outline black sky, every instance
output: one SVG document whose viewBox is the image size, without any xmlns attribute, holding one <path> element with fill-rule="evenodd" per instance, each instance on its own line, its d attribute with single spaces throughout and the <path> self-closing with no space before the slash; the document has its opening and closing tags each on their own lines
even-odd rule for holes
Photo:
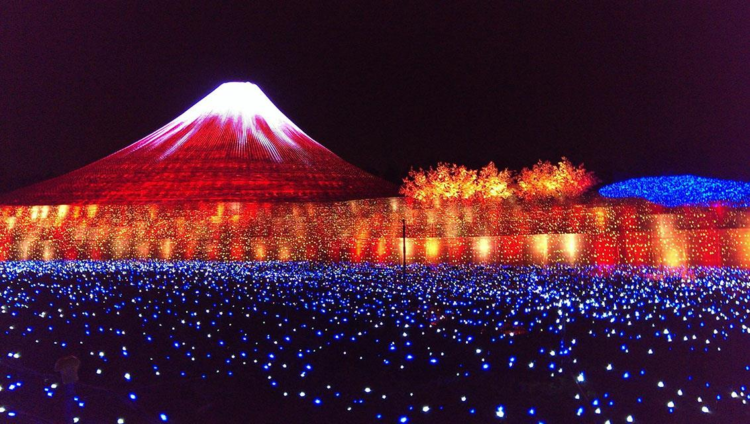
<svg viewBox="0 0 750 424">
<path fill-rule="evenodd" d="M 255 81 L 288 117 L 315 139 L 350 162 L 396 181 L 411 167 L 450 161 L 478 167 L 492 160 L 501 167 L 517 168 L 564 155 L 596 172 L 606 181 L 638 176 L 683 173 L 750 180 L 750 2 L 742 1 L 612 2 L 545 2 L 495 1 L 469 7 L 473 2 L 270 2 L 265 5 L 246 0 L 230 7 L 207 1 L 192 2 L 16 2 L 0 5 L 0 190 L 14 188 L 70 171 L 138 140 L 180 114 L 224 81 Z"/>
</svg>

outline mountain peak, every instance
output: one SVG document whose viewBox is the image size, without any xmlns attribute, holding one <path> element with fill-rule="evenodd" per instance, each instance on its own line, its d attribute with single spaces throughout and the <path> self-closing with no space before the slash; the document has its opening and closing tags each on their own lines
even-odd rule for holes
<svg viewBox="0 0 750 424">
<path fill-rule="evenodd" d="M 0 203 L 42 205 L 67 204 L 129 204 L 218 201 L 329 201 L 395 195 L 395 187 L 351 165 L 308 136 L 281 112 L 257 85 L 247 82 L 229 82 L 221 85 L 178 117 L 144 138 L 100 160 L 67 174 L 9 194 Z"/>
<path fill-rule="evenodd" d="M 176 119 L 176 121 L 191 122 L 201 117 L 216 116 L 223 118 L 244 118 L 250 120 L 256 116 L 260 116 L 267 122 L 275 122 L 293 125 L 291 121 L 276 107 L 257 85 L 249 82 L 227 82 L 222 84 Z"/>
</svg>

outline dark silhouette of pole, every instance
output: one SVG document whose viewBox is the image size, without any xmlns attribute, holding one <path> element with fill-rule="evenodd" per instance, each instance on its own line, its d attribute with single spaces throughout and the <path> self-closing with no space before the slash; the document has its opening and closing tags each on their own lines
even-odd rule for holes
<svg viewBox="0 0 750 424">
<path fill-rule="evenodd" d="M 402 219 L 402 231 L 403 229 L 402 238 L 402 247 L 403 251 L 402 268 L 402 280 L 405 281 L 406 269 L 406 223 L 405 219 Z"/>
</svg>

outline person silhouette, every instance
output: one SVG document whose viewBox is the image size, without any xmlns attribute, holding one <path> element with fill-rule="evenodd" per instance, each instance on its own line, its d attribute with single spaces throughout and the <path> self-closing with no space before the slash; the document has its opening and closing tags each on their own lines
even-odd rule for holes
<svg viewBox="0 0 750 424">
<path fill-rule="evenodd" d="M 62 382 L 65 388 L 65 420 L 66 424 L 70 424 L 74 422 L 73 412 L 74 406 L 75 388 L 75 384 L 79 379 L 78 372 L 81 362 L 75 355 L 69 355 L 59 358 L 56 362 L 54 368 L 55 372 L 59 372 L 61 376 Z"/>
</svg>

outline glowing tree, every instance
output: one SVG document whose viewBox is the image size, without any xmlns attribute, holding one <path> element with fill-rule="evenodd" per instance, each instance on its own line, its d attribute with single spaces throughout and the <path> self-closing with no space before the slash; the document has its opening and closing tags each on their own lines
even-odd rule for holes
<svg viewBox="0 0 750 424">
<path fill-rule="evenodd" d="M 435 168 L 411 170 L 404 181 L 399 193 L 420 201 L 451 200 L 500 200 L 507 199 L 515 195 L 524 200 L 562 199 L 579 197 L 597 183 L 596 177 L 581 165 L 575 166 L 567 159 L 563 157 L 557 165 L 540 161 L 530 169 L 525 167 L 517 177 L 508 169 L 499 171 L 493 162 L 478 171 L 454 164 L 441 163 Z"/>
<path fill-rule="evenodd" d="M 477 191 L 477 171 L 468 169 L 464 166 L 453 164 L 440 163 L 434 173 L 434 179 L 438 192 L 438 196 L 447 199 L 471 199 Z"/>
<path fill-rule="evenodd" d="M 481 198 L 490 200 L 497 199 L 507 199 L 513 195 L 512 189 L 513 181 L 513 173 L 507 169 L 499 171 L 493 162 L 491 162 L 479 171 L 478 182 L 478 192 Z"/>
<path fill-rule="evenodd" d="M 420 168 L 419 170 L 411 169 L 407 177 L 403 179 L 403 184 L 398 192 L 405 196 L 421 201 L 425 201 L 433 195 L 432 183 L 428 178 L 427 172 Z"/>
<path fill-rule="evenodd" d="M 512 194 L 512 188 L 513 178 L 512 173 L 508 170 L 499 171 L 492 162 L 479 171 L 470 169 L 456 164 L 439 163 L 435 169 L 431 167 L 426 171 L 422 169 L 410 171 L 401 188 L 400 193 L 406 196 L 421 201 L 450 200 L 497 200 L 509 198 Z"/>
<path fill-rule="evenodd" d="M 598 182 L 594 174 L 586 170 L 583 165 L 575 166 L 564 156 L 558 164 L 554 165 L 548 161 L 540 161 L 530 169 L 525 167 L 517 177 L 517 196 L 525 200 L 537 200 L 557 198 L 561 199 L 578 197 L 587 191 Z"/>
<path fill-rule="evenodd" d="M 439 163 L 436 169 L 431 167 L 427 170 L 420 169 L 416 171 L 412 169 L 404 181 L 399 193 L 420 201 L 462 199 L 472 199 L 477 191 L 477 171 L 455 164 Z"/>
</svg>

